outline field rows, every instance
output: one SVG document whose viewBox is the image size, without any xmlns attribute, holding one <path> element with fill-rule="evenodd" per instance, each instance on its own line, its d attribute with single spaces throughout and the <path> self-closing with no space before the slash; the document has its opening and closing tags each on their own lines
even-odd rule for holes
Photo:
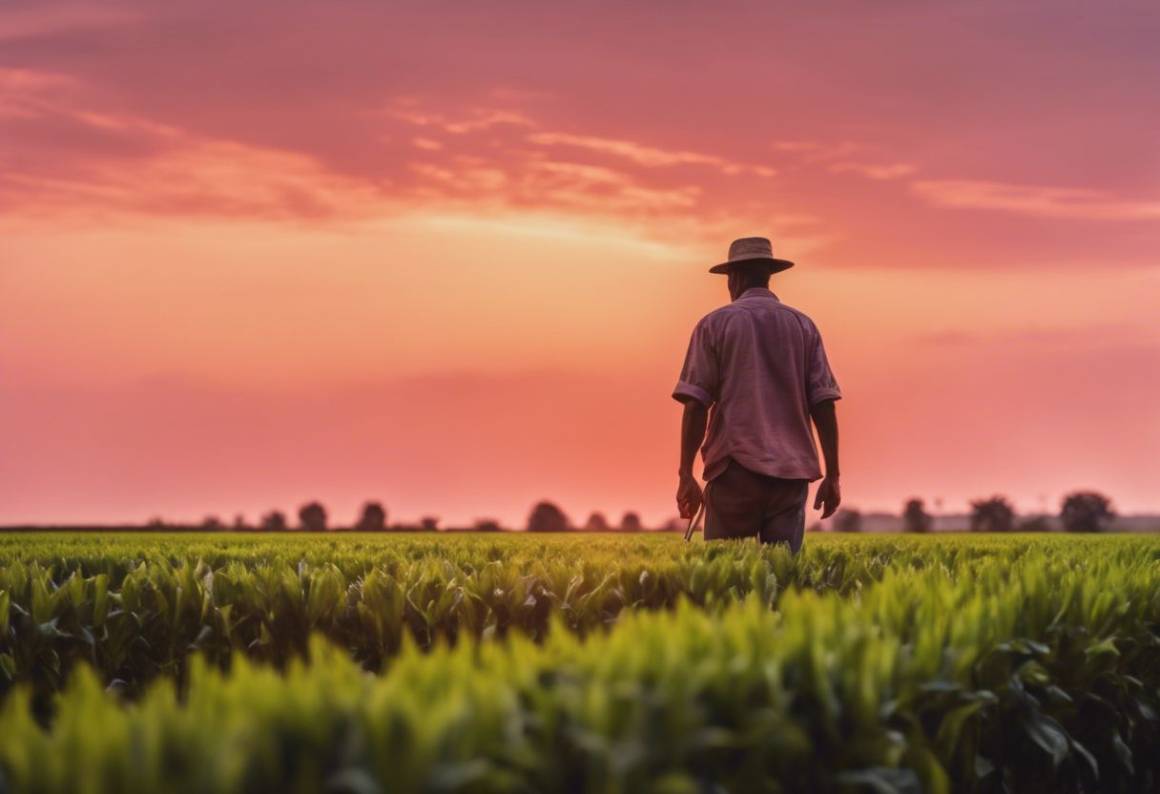
<svg viewBox="0 0 1160 794">
<path fill-rule="evenodd" d="M 130 691 L 159 674 L 183 678 L 187 659 L 196 652 L 221 667 L 235 651 L 278 664 L 304 653 L 312 634 L 323 634 L 368 669 L 379 670 L 408 638 L 423 649 L 439 641 L 505 636 L 510 630 L 541 639 L 552 620 L 580 635 L 612 625 L 623 610 L 671 609 L 680 599 L 713 611 L 750 595 L 772 608 L 781 593 L 794 588 L 853 594 L 887 573 L 935 569 L 948 578 L 970 576 L 1001 559 L 1015 573 L 1027 554 L 1050 576 L 1063 575 L 1082 560 L 1075 552 L 1091 539 L 986 542 L 962 537 L 940 543 L 908 539 L 872 542 L 840 539 L 814 544 L 797 560 L 779 549 L 747 544 L 682 544 L 671 538 L 502 539 L 495 541 L 461 538 L 442 544 L 420 536 L 372 543 L 323 538 L 212 540 L 182 536 L 67 540 L 46 536 L 0 544 L 0 620 L 0 689 L 28 680 L 43 694 L 58 689 L 76 663 L 89 663 L 103 679 Z M 1129 565 L 1150 559 L 1137 538 L 1101 545 L 1101 560 Z"/>
<path fill-rule="evenodd" d="M 686 545 L 673 537 L 294 539 L 0 537 L 0 662 L 8 679 L 0 707 L 0 778 L 18 791 L 701 791 L 952 790 L 1149 791 L 1160 778 L 1160 541 L 1141 537 L 817 538 L 799 558 L 750 544 Z"/>
</svg>

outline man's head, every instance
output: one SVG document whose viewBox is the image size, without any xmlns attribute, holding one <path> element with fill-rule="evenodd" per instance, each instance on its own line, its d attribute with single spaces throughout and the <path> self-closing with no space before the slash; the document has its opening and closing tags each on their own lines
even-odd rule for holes
<svg viewBox="0 0 1160 794">
<path fill-rule="evenodd" d="M 748 289 L 758 287 L 768 288 L 772 271 L 770 263 L 761 261 L 753 261 L 751 262 L 740 262 L 732 264 L 727 271 L 727 280 L 730 297 L 735 300 Z"/>
<path fill-rule="evenodd" d="M 793 262 L 774 257 L 769 239 L 762 237 L 748 237 L 734 240 L 730 246 L 727 261 L 711 267 L 709 273 L 728 274 L 728 285 L 731 297 L 735 300 L 746 290 L 755 287 L 768 287 L 770 275 L 792 267 Z"/>
</svg>

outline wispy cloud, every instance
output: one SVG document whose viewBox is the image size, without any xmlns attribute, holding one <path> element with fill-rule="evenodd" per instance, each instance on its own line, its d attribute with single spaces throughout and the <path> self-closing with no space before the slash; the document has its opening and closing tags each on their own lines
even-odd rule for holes
<svg viewBox="0 0 1160 794">
<path fill-rule="evenodd" d="M 65 76 L 24 70 L 0 70 L 0 119 L 19 156 L 3 158 L 6 167 L 0 172 L 0 204 L 7 214 L 34 217 L 106 218 L 120 214 L 171 215 L 262 218 L 333 218 L 371 215 L 388 200 L 378 183 L 334 173 L 308 155 L 201 136 L 145 118 L 90 109 L 83 99 L 83 84 Z M 47 137 L 51 144 L 47 149 L 39 141 Z"/>
<path fill-rule="evenodd" d="M 839 259 L 868 244 L 895 245 L 879 225 L 861 228 L 865 213 L 845 176 L 883 181 L 881 214 L 907 223 L 937 216 L 955 224 L 942 207 L 987 209 L 1033 217 L 1115 220 L 1160 218 L 1160 202 L 1127 198 L 1110 191 L 1006 184 L 993 180 L 915 180 L 921 166 L 881 143 L 802 138 L 762 139 L 749 146 L 716 145 L 710 136 L 690 134 L 684 141 L 667 129 L 618 134 L 554 120 L 550 99 L 484 91 L 454 104 L 419 95 L 369 102 L 351 109 L 351 128 L 339 135 L 252 136 L 227 124 L 202 126 L 164 113 L 130 113 L 108 100 L 108 93 L 79 78 L 33 69 L 0 69 L 0 136 L 10 145 L 0 155 L 0 201 L 7 216 L 106 217 L 112 213 L 333 221 L 448 209 L 486 214 L 506 209 L 555 211 L 680 234 L 701 240 L 759 229 L 791 242 L 795 254 L 824 246 Z M 954 233 L 975 239 L 965 219 Z M 921 235 L 906 244 L 917 251 Z M 911 249 L 891 254 L 907 260 Z"/>
<path fill-rule="evenodd" d="M 871 179 L 882 180 L 890 180 L 913 174 L 917 169 L 915 165 L 907 163 L 877 164 L 870 164 L 845 161 L 832 164 L 828 169 L 831 173 L 854 173 Z"/>
<path fill-rule="evenodd" d="M 0 73 L 5 98 L 0 114 L 23 154 L 0 173 L 0 202 L 10 215 L 104 217 L 117 213 L 263 218 L 355 219 L 432 206 L 485 209 L 510 207 L 568 211 L 629 221 L 637 217 L 680 217 L 692 228 L 712 222 L 713 209 L 703 206 L 704 192 L 688 173 L 669 172 L 675 166 L 689 166 L 722 176 L 745 172 L 758 176 L 772 175 L 772 168 L 743 164 L 715 155 L 646 145 L 638 142 L 547 131 L 519 109 L 482 107 L 454 116 L 428 111 L 414 100 L 403 102 L 385 114 L 395 125 L 377 133 L 384 149 L 378 171 L 345 172 L 310 154 L 207 136 L 137 116 L 113 113 L 92 105 L 80 85 L 53 75 L 9 69 Z M 47 137 L 55 141 L 51 151 L 44 151 L 36 142 Z"/>
<path fill-rule="evenodd" d="M 536 124 L 522 113 L 505 109 L 477 108 L 464 115 L 451 117 L 441 113 L 427 111 L 420 108 L 412 97 L 387 111 L 387 115 L 420 127 L 426 127 L 453 135 L 462 135 L 499 126 L 532 127 Z"/>
<path fill-rule="evenodd" d="M 1160 199 L 1141 200 L 1125 199 L 1106 191 L 1082 188 L 1023 185 L 977 180 L 921 180 L 912 183 L 912 188 L 918 195 L 936 205 L 962 209 L 979 209 L 1000 211 L 1041 217 L 1115 221 L 1160 219 Z"/>
<path fill-rule="evenodd" d="M 700 192 L 696 186 L 685 186 L 669 189 L 652 188 L 637 183 L 624 173 L 604 167 L 566 162 L 546 161 L 532 164 L 534 193 L 568 205 L 593 209 L 610 206 L 620 209 L 652 212 L 671 210 L 688 210 L 696 205 Z"/>
<path fill-rule="evenodd" d="M 512 206 L 533 209 L 565 209 L 591 215 L 617 214 L 620 218 L 661 213 L 687 214 L 696 206 L 701 193 L 696 186 L 657 188 L 640 184 L 629 175 L 615 169 L 587 164 L 558 161 L 534 160 L 512 167 L 502 168 L 479 158 L 459 158 L 447 164 L 417 163 L 410 168 L 420 179 L 412 191 L 434 202 L 475 208 Z"/>
<path fill-rule="evenodd" d="M 851 156 L 865 148 L 861 145 L 852 141 L 790 140 L 775 140 L 769 145 L 772 150 L 781 154 L 792 156 L 795 163 L 808 164 L 830 162 Z"/>
<path fill-rule="evenodd" d="M 632 141 L 593 136 L 578 135 L 558 132 L 539 132 L 528 135 L 528 140 L 536 145 L 573 147 L 623 158 L 640 165 L 651 167 L 694 165 L 708 166 L 730 175 L 748 171 L 763 176 L 775 176 L 776 170 L 770 167 L 737 162 L 720 156 L 684 150 L 669 150 Z"/>
<path fill-rule="evenodd" d="M 10 118 L 31 118 L 42 114 L 52 107 L 53 101 L 66 91 L 75 87 L 77 83 L 73 78 L 62 74 L 24 69 L 0 67 L 0 119 Z"/>
<path fill-rule="evenodd" d="M 262 218 L 349 218 L 382 213 L 389 199 L 375 184 L 343 177 L 323 168 L 309 157 L 293 153 L 254 148 L 234 143 L 182 138 L 164 152 L 141 160 L 130 170 L 115 162 L 97 162 L 78 172 L 50 174 L 8 170 L 0 180 L 0 206 L 19 203 L 22 213 L 33 216 L 56 215 L 99 218 L 125 213 L 156 215 Z"/>
</svg>

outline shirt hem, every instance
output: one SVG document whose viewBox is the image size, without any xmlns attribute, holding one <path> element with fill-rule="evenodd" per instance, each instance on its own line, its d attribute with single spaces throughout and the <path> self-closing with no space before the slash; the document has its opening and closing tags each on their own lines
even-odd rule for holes
<svg viewBox="0 0 1160 794">
<path fill-rule="evenodd" d="M 819 464 L 807 471 L 780 469 L 776 470 L 742 460 L 735 455 L 731 454 L 704 461 L 703 472 L 703 479 L 707 482 L 724 472 L 730 459 L 752 472 L 777 479 L 794 480 L 802 480 L 813 482 L 822 479 L 823 475 Z"/>
</svg>

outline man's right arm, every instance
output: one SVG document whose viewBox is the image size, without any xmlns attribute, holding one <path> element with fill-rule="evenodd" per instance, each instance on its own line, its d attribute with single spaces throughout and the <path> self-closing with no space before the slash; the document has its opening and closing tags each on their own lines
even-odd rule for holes
<svg viewBox="0 0 1160 794">
<path fill-rule="evenodd" d="M 834 399 L 826 399 L 815 403 L 810 410 L 811 417 L 816 428 L 821 446 L 826 469 L 825 476 L 818 489 L 813 509 L 823 509 L 822 518 L 828 518 L 835 512 L 841 501 L 839 481 L 840 473 L 838 458 L 838 429 Z"/>
</svg>

